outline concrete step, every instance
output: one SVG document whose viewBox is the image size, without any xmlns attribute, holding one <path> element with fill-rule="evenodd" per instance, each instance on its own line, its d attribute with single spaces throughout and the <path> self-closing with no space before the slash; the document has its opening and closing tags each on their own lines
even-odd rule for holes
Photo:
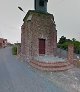
<svg viewBox="0 0 80 92">
<path fill-rule="evenodd" d="M 33 63 L 39 66 L 46 67 L 50 66 L 51 67 L 55 67 L 59 66 L 57 67 L 66 66 L 70 65 L 70 63 L 66 61 L 67 62 L 58 62 L 52 63 L 54 62 L 50 63 L 42 62 L 34 61 L 30 61 Z"/>
<path fill-rule="evenodd" d="M 39 63 L 37 65 L 35 61 L 34 62 L 31 61 L 30 64 L 32 66 L 40 70 L 43 70 L 43 71 L 64 71 L 64 70 L 67 70 L 73 67 L 73 65 L 69 63 L 68 64 L 65 64 L 65 65 L 63 64 L 62 65 L 59 65 L 58 63 L 57 64 L 52 64 L 51 66 L 50 64 L 45 64 L 45 67 L 43 63 L 39 65 Z M 34 62 L 35 62 L 35 63 Z"/>
</svg>

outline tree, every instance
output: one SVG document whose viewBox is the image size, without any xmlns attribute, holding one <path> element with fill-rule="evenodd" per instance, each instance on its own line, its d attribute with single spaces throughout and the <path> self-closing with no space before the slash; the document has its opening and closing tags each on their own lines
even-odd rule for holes
<svg viewBox="0 0 80 92">
<path fill-rule="evenodd" d="M 68 48 L 68 44 L 72 43 L 73 45 L 74 43 L 74 52 L 78 54 L 80 54 L 80 42 L 78 41 L 74 38 L 71 39 L 73 40 L 67 39 L 65 38 L 67 37 L 62 36 L 59 41 L 57 46 L 59 46 L 57 47 L 65 50 L 69 49 Z"/>
<path fill-rule="evenodd" d="M 66 37 L 62 36 L 59 41 L 58 43 L 60 44 L 64 44 L 62 43 L 66 42 Z"/>
<path fill-rule="evenodd" d="M 76 39 L 74 38 L 72 38 L 72 41 L 76 41 Z"/>
</svg>

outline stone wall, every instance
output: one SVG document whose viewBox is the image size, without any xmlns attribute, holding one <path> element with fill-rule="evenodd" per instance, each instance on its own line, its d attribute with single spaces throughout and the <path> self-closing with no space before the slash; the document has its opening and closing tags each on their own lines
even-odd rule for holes
<svg viewBox="0 0 80 92">
<path fill-rule="evenodd" d="M 73 66 L 73 65 L 68 62 L 59 62 L 51 63 L 41 62 L 35 61 L 31 61 L 29 64 L 37 69 L 44 71 L 51 71 L 49 72 L 54 71 L 62 71 L 67 70 L 74 67 Z"/>
<path fill-rule="evenodd" d="M 21 28 L 21 53 L 24 58 L 25 56 L 25 60 L 28 61 L 32 61 L 30 62 L 29 63 L 29 64 L 38 69 L 48 71 L 61 71 L 69 69 L 73 67 L 74 55 L 74 47 L 71 43 L 68 47 L 68 56 L 66 62 L 61 62 L 63 63 L 58 62 L 57 64 L 57 62 L 53 63 L 47 63 L 43 62 L 43 64 L 41 61 L 41 63 L 37 61 L 34 60 L 35 55 L 36 56 L 39 56 L 40 55 L 39 50 L 39 39 L 45 39 L 45 55 L 50 55 L 54 56 L 52 55 L 56 56 L 58 55 L 57 52 L 57 32 L 55 23 L 54 18 L 52 14 L 44 13 L 37 12 L 33 11 L 28 11 L 28 12 L 23 20 L 24 22 Z"/>
<path fill-rule="evenodd" d="M 23 24 L 21 27 L 21 48 L 22 54 L 25 54 L 25 50 L 24 52 L 25 46 L 25 28 Z"/>
<path fill-rule="evenodd" d="M 55 24 L 53 15 L 46 13 L 42 13 L 31 11 L 29 11 L 26 16 L 25 15 L 24 22 L 22 27 L 21 40 L 21 52 L 26 55 L 27 58 L 32 58 L 37 55 L 39 55 L 39 39 L 45 39 L 45 54 L 48 55 L 54 55 L 56 51 L 57 45 L 57 33 L 56 26 Z"/>
</svg>

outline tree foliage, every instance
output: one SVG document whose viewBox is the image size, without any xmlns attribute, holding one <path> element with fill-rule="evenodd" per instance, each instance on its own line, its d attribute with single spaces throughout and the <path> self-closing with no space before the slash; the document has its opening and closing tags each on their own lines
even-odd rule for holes
<svg viewBox="0 0 80 92">
<path fill-rule="evenodd" d="M 58 47 L 62 49 L 67 50 L 68 48 L 68 44 L 70 44 L 70 43 L 74 44 L 74 52 L 78 54 L 80 54 L 80 42 L 78 41 L 74 38 L 71 39 L 73 40 L 67 39 L 65 38 L 67 37 L 62 36 L 59 41 L 58 43 Z"/>
<path fill-rule="evenodd" d="M 59 44 L 63 44 L 66 40 L 66 37 L 62 36 L 59 41 Z"/>
</svg>

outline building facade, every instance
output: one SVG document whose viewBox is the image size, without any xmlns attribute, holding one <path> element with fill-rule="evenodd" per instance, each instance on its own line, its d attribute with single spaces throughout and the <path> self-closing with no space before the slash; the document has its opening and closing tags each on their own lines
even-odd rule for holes
<svg viewBox="0 0 80 92">
<path fill-rule="evenodd" d="M 3 48 L 7 46 L 7 39 L 0 38 L 0 47 L 2 48 L 3 46 Z"/>
<path fill-rule="evenodd" d="M 73 67 L 73 64 L 72 66 L 74 56 L 73 53 L 73 46 L 71 45 L 69 46 L 68 57 L 67 59 L 60 58 L 57 54 L 57 34 L 56 25 L 54 20 L 54 16 L 52 14 L 48 13 L 47 12 L 47 4 L 48 0 L 34 0 L 35 2 L 35 10 L 29 10 L 23 20 L 23 25 L 21 27 L 21 56 L 26 59 L 25 60 L 29 62 L 29 64 L 38 69 L 49 71 L 59 71 L 66 70 Z M 46 61 L 43 61 L 45 60 L 46 58 Z M 43 58 L 43 60 L 42 59 L 40 58 Z"/>
<path fill-rule="evenodd" d="M 54 55 L 56 51 L 57 45 L 57 33 L 56 26 L 54 20 L 54 18 L 52 14 L 48 14 L 47 12 L 47 14 L 43 13 L 42 14 L 38 12 L 33 11 L 29 11 L 25 17 L 24 20 L 24 22 L 21 29 L 22 29 L 21 34 L 21 44 L 22 42 L 21 47 L 22 54 L 24 54 L 27 58 L 31 58 L 38 55 Z"/>
</svg>

